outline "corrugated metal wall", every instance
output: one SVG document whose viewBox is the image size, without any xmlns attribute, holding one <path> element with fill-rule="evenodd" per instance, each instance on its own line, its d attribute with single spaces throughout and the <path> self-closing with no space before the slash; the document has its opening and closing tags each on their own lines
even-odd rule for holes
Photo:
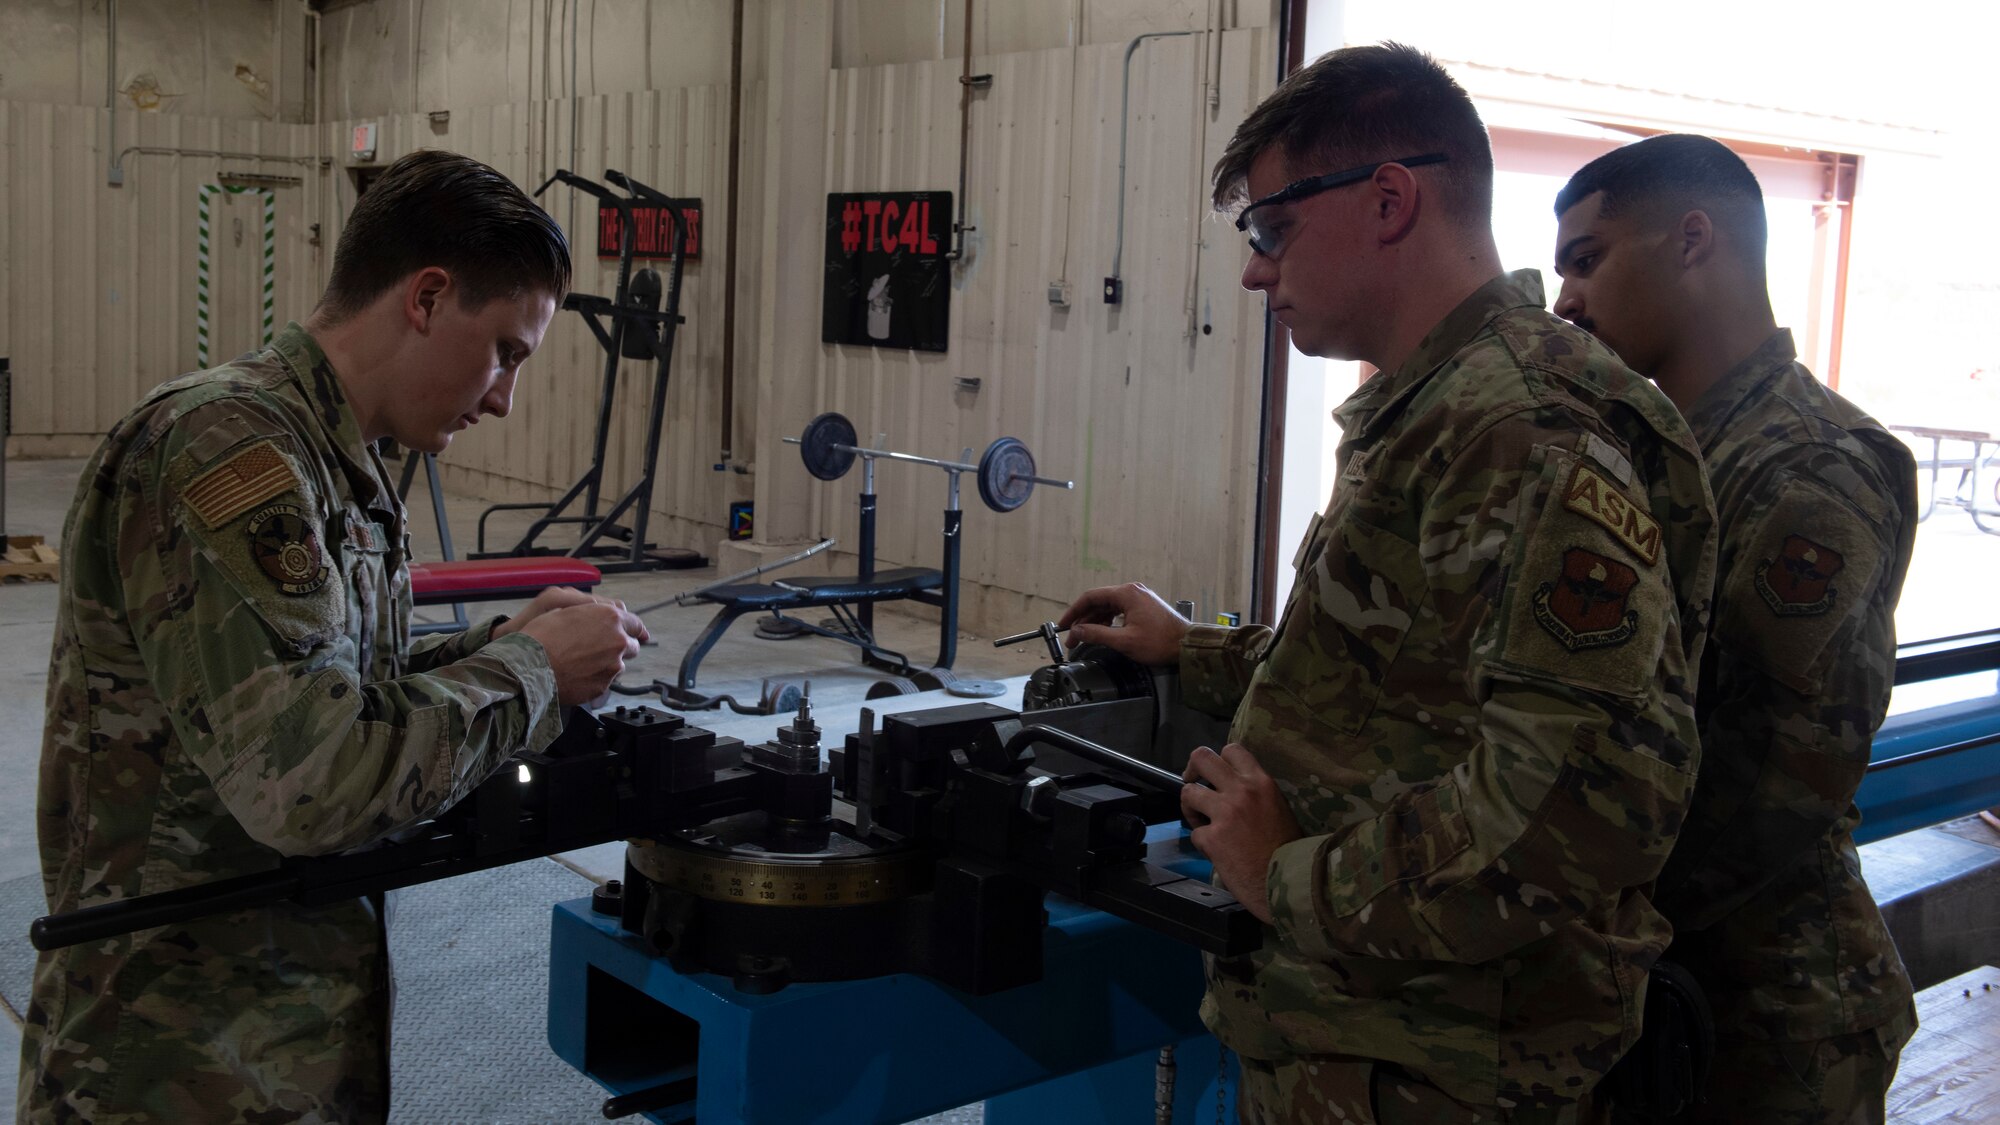
<svg viewBox="0 0 2000 1125">
<path fill-rule="evenodd" d="M 1170 596 L 1194 597 L 1205 610 L 1244 608 L 1253 525 L 1263 306 L 1237 284 L 1242 254 L 1236 231 L 1208 214 L 1201 182 L 1233 128 L 1269 83 L 1269 35 L 1250 30 L 1226 36 L 1222 110 L 1201 135 L 1202 37 L 1149 41 L 1133 59 L 1123 267 L 1125 302 L 1107 307 L 1099 295 L 1115 246 L 1123 44 L 1029 52 L 974 59 L 995 81 L 973 104 L 968 223 L 978 228 L 953 279 L 951 350 L 943 355 L 829 345 L 821 371 L 817 407 L 848 413 L 864 438 L 883 431 L 889 446 L 944 457 L 1008 434 L 1027 442 L 1044 474 L 1075 479 L 1075 493 L 1039 489 L 1024 508 L 1002 516 L 966 498 L 965 572 L 996 628 L 1028 626 L 1050 607 L 999 596 L 1008 591 L 1056 601 L 1108 580 L 1145 579 Z M 836 71 L 830 84 L 829 191 L 949 189 L 957 183 L 959 63 L 927 62 Z M 943 491 L 941 474 L 886 464 L 882 471 L 881 552 L 899 562 L 934 561 Z M 821 490 L 816 514 L 821 533 L 854 541 L 853 490 L 842 483 Z M 1047 284 L 1064 276 L 1072 285 L 1068 309 L 1050 306 Z M 959 378 L 980 379 L 978 392 L 959 389 Z"/>
<path fill-rule="evenodd" d="M 197 205 L 200 186 L 215 183 L 217 170 L 299 176 L 300 185 L 277 187 L 276 271 L 279 318 L 310 307 L 318 288 L 306 230 L 320 190 L 316 175 L 300 164 L 133 153 L 125 158 L 123 187 L 106 185 L 106 110 L 0 101 L 0 349 L 13 363 L 16 451 L 84 452 L 146 389 L 195 366 Z M 256 342 L 261 322 L 262 203 L 254 194 L 215 202 L 213 321 L 221 360 Z M 312 132 L 303 126 L 179 116 L 120 114 L 118 144 L 310 157 Z"/>
<path fill-rule="evenodd" d="M 974 60 L 995 82 L 973 104 L 967 259 L 954 269 L 951 350 L 943 355 L 820 345 L 817 305 L 759 319 L 765 223 L 751 218 L 739 230 L 736 459 L 763 473 L 804 474 L 794 447 L 754 448 L 759 324 L 814 342 L 817 370 L 772 373 L 773 384 L 802 416 L 837 408 L 892 447 L 943 457 L 1008 434 L 1028 443 L 1046 474 L 1076 479 L 1077 491 L 1040 490 L 1023 510 L 1002 516 L 985 510 L 966 479 L 966 626 L 983 631 L 1024 623 L 1088 585 L 1137 577 L 1215 610 L 1244 607 L 1254 512 L 1262 306 L 1236 284 L 1242 256 L 1236 232 L 1207 213 L 1200 183 L 1236 123 L 1271 82 L 1272 34 L 1259 29 L 1226 34 L 1219 116 L 1199 112 L 1204 38 L 1153 40 L 1133 59 L 1122 306 L 1100 302 L 1116 235 L 1122 44 L 1017 53 Z M 103 111 L 13 104 L 0 117 L 7 157 L 0 185 L 0 353 L 14 357 L 17 434 L 80 435 L 102 431 L 150 385 L 192 366 L 196 189 L 218 170 L 212 158 L 131 157 L 125 188 L 104 187 Z M 703 198 L 704 259 L 688 267 L 662 446 L 653 538 L 709 552 L 724 533 L 729 501 L 751 496 L 750 477 L 712 469 L 719 450 L 728 89 L 708 86 L 581 99 L 573 149 L 570 102 L 455 109 L 441 126 L 418 114 L 379 119 L 382 161 L 419 147 L 447 147 L 485 160 L 530 189 L 559 164 L 594 178 L 615 167 L 675 195 Z M 828 73 L 825 191 L 956 190 L 958 65 L 923 61 Z M 442 461 L 454 482 L 497 500 L 549 499 L 587 466 L 603 355 L 577 314 L 561 312 L 518 387 L 512 420 L 462 433 Z M 305 173 L 305 187 L 279 188 L 279 320 L 309 312 L 354 193 L 349 172 L 270 164 L 260 170 Z M 936 471 L 883 465 L 880 554 L 884 565 L 935 564 L 945 482 Z M 218 204 L 217 360 L 255 339 L 257 202 Z M 133 143 L 311 156 L 313 127 L 150 117 Z M 623 362 L 606 491 L 613 498 L 638 475 L 651 365 Z M 742 194 L 748 208 L 764 197 L 766 91 L 757 83 L 745 95 Z M 815 530 L 854 545 L 856 477 L 813 487 Z M 616 268 L 595 260 L 595 206 L 576 201 L 577 290 L 609 295 Z M 352 121 L 322 125 L 321 150 L 343 153 Z M 542 202 L 567 225 L 571 191 L 557 185 Z M 1072 305 L 1051 307 L 1046 286 L 1062 276 L 1072 283 Z M 495 541 L 524 526 L 525 517 L 495 516 Z M 819 239 L 819 214 L 804 219 L 798 238 Z M 311 222 L 322 224 L 319 254 L 306 242 Z"/>
</svg>

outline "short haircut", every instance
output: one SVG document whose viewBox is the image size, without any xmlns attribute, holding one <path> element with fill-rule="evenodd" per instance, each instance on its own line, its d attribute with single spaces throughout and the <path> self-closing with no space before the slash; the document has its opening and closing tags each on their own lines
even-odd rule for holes
<svg viewBox="0 0 2000 1125">
<path fill-rule="evenodd" d="M 1687 211 L 1700 210 L 1739 241 L 1746 259 L 1762 272 L 1768 237 L 1768 224 L 1759 182 L 1741 157 L 1709 136 L 1665 133 L 1609 151 L 1578 170 L 1556 196 L 1554 211 L 1558 218 L 1593 194 L 1602 193 L 1599 215 L 1607 219 L 1629 216 L 1646 225 L 1677 222 Z"/>
<path fill-rule="evenodd" d="M 446 269 L 459 289 L 460 307 L 478 309 L 494 298 L 542 290 L 560 301 L 568 289 L 572 269 L 568 241 L 561 227 L 512 182 L 488 165 L 460 154 L 422 149 L 396 161 L 361 195 L 338 242 L 328 284 L 320 302 L 321 315 L 335 321 L 353 315 L 410 274 L 432 265 Z"/>
<path fill-rule="evenodd" d="M 1249 168 L 1262 152 L 1277 144 L 1296 178 L 1441 151 L 1448 161 L 1429 168 L 1444 213 L 1466 226 L 1491 224 L 1493 163 L 1490 139 L 1469 95 L 1436 60 L 1417 48 L 1391 42 L 1331 51 L 1290 76 L 1241 123 L 1212 172 L 1214 206 L 1226 210 L 1246 200 Z"/>
</svg>

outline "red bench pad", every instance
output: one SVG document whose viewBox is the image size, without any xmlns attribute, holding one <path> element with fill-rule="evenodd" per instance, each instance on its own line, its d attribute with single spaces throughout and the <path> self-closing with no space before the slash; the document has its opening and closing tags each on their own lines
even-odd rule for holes
<svg viewBox="0 0 2000 1125">
<path fill-rule="evenodd" d="M 603 578 L 600 570 L 587 562 L 563 556 L 420 562 L 411 563 L 410 570 L 414 603 L 422 606 L 465 601 L 529 597 L 551 586 L 567 586 L 582 589 L 594 588 Z"/>
</svg>

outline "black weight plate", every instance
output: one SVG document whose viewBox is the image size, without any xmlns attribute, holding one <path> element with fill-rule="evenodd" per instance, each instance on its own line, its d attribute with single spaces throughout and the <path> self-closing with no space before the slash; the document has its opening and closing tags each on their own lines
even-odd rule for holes
<svg viewBox="0 0 2000 1125">
<path fill-rule="evenodd" d="M 867 700 L 876 700 L 904 695 L 916 694 L 919 690 L 918 685 L 910 679 L 892 676 L 875 682 L 868 687 L 865 694 Z"/>
<path fill-rule="evenodd" d="M 834 448 L 841 445 L 852 446 L 856 444 L 856 431 L 847 418 L 836 411 L 819 414 L 810 422 L 802 434 L 800 445 L 802 459 L 807 470 L 816 478 L 827 481 L 839 479 L 849 471 L 856 457 L 850 449 Z"/>
<path fill-rule="evenodd" d="M 1024 443 L 1014 437 L 1003 437 L 994 441 L 981 457 L 978 473 L 978 485 L 982 500 L 990 508 L 999 512 L 1013 511 L 1024 504 L 1033 491 L 1036 468 L 1033 456 Z"/>
</svg>

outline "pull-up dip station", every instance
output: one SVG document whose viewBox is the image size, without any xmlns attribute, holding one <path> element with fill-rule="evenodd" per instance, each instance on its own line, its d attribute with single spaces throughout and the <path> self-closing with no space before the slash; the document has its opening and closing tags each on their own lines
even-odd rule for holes
<svg viewBox="0 0 2000 1125">
<path fill-rule="evenodd" d="M 680 310 L 687 236 L 678 201 L 617 171 L 606 170 L 604 179 L 625 191 L 624 195 L 560 168 L 534 194 L 538 197 L 558 181 L 616 208 L 621 216 L 620 256 L 614 297 L 570 293 L 562 307 L 580 313 L 606 354 L 590 465 L 568 490 L 553 503 L 492 504 L 480 515 L 476 559 L 515 558 L 556 555 L 595 560 L 600 571 L 617 572 L 700 567 L 708 561 L 698 553 L 683 549 L 662 549 L 646 542 L 652 492 L 656 478 L 673 350 L 678 327 L 685 322 Z M 654 360 L 655 369 L 640 479 L 600 517 L 598 510 L 620 361 L 626 359 Z M 633 274 L 634 203 L 657 204 L 673 224 L 671 265 L 664 292 L 658 272 L 646 267 Z M 514 546 L 504 551 L 486 551 L 486 520 L 494 511 L 535 510 L 543 511 Z M 537 543 L 546 530 L 558 524 L 583 524 L 580 542 L 566 550 Z M 580 497 L 584 500 L 580 516 L 563 514 Z M 618 522 L 630 512 L 630 526 Z M 623 546 L 599 541 L 618 540 Z"/>
<path fill-rule="evenodd" d="M 655 682 L 666 705 L 683 710 L 714 708 L 727 700 L 693 691 L 699 663 L 736 618 L 766 611 L 793 631 L 831 638 L 861 648 L 865 663 L 921 683 L 949 684 L 956 648 L 962 517 L 960 475 L 974 474 L 982 501 L 995 512 L 1011 512 L 1024 505 L 1038 484 L 1069 490 L 1074 482 L 1039 476 L 1032 453 L 1018 438 L 1001 437 L 990 444 L 976 464 L 858 446 L 854 427 L 843 414 L 828 412 L 814 418 L 799 437 L 783 439 L 799 446 L 807 472 L 823 481 L 839 480 L 862 461 L 856 577 L 823 577 L 708 587 L 694 593 L 720 608 L 683 657 L 676 683 Z M 901 567 L 877 572 L 875 559 L 877 507 L 875 472 L 877 459 L 929 466 L 945 471 L 947 481 L 940 568 Z M 916 667 L 903 655 L 878 645 L 872 630 L 875 603 L 908 599 L 942 610 L 936 663 L 929 670 Z M 838 627 L 829 628 L 786 616 L 786 612 L 808 608 L 829 608 Z"/>
</svg>

